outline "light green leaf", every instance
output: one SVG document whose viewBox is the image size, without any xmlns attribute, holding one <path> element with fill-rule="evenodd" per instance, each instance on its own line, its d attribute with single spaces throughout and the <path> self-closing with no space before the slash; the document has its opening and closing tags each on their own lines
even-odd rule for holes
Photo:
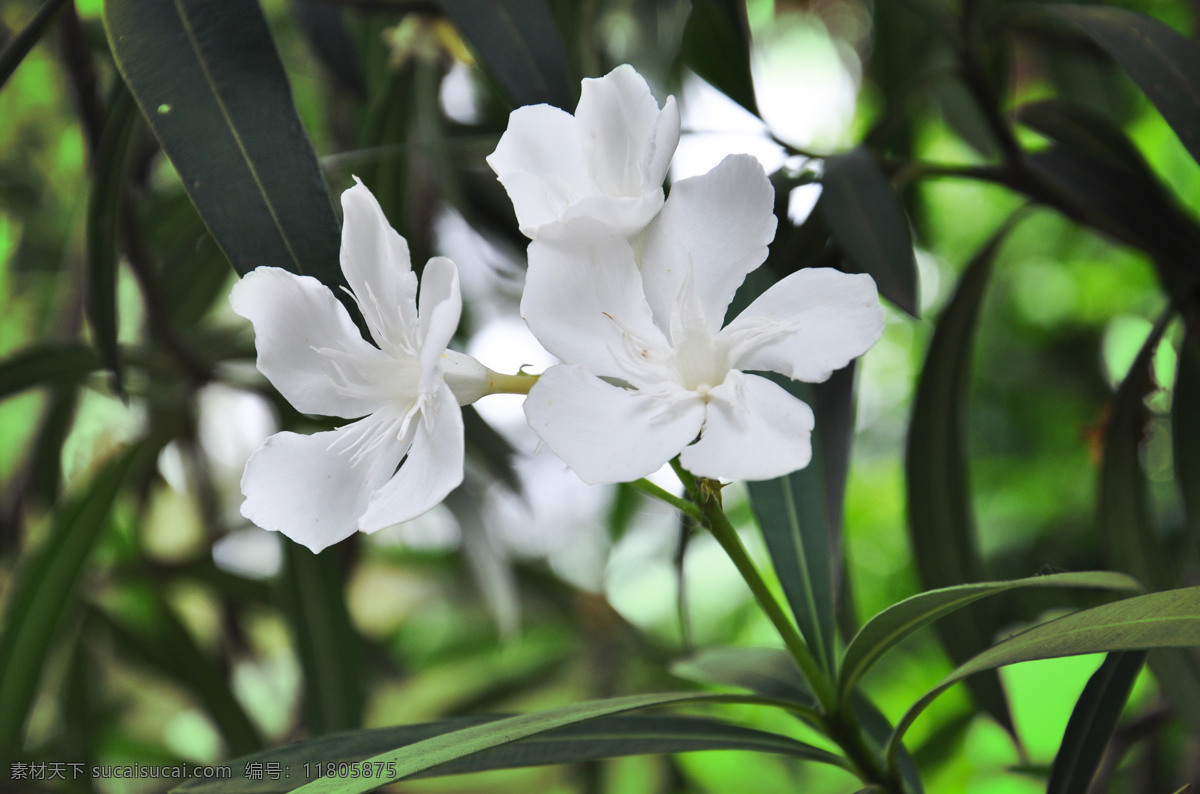
<svg viewBox="0 0 1200 794">
<path fill-rule="evenodd" d="M 907 218 L 887 178 L 870 151 L 862 146 L 844 154 L 827 158 L 821 182 L 823 190 L 817 206 L 832 235 L 855 269 L 871 275 L 876 282 L 881 295 L 913 317 L 918 314 L 916 264 L 913 243 Z"/>
<path fill-rule="evenodd" d="M 225 0 L 216 4 L 201 0 L 107 0 L 104 6 L 104 23 L 117 67 L 212 234 L 240 275 L 260 266 L 274 266 L 314 277 L 331 287 L 343 283 L 338 263 L 340 236 L 336 217 L 313 149 L 293 105 L 289 85 L 258 3 L 253 0 Z"/>
<path fill-rule="evenodd" d="M 659 693 L 583 702 L 545 711 L 504 718 L 425 739 L 369 758 L 370 763 L 392 764 L 390 774 L 359 781 L 330 778 L 315 780 L 296 790 L 307 794 L 358 794 L 458 759 L 556 729 L 611 715 L 649 707 L 699 702 L 781 704 L 758 697 L 685 693 Z"/>
<path fill-rule="evenodd" d="M 889 748 L 889 756 L 896 751 L 906 731 L 925 708 L 948 687 L 976 673 L 1019 662 L 1105 652 L 1200 646 L 1200 586 L 1137 596 L 1075 613 L 1038 625 L 987 649 L 956 669 L 908 710 L 898 725 Z"/>
<path fill-rule="evenodd" d="M 783 755 L 798 759 L 844 766 L 842 758 L 782 735 L 746 728 L 712 718 L 669 715 L 642 716 L 614 715 L 553 730 L 437 766 L 413 777 L 432 777 L 502 769 L 571 763 L 642 754 L 661 754 L 715 750 L 739 750 Z M 273 794 L 294 789 L 307 768 L 313 778 L 319 763 L 352 764 L 398 747 L 503 719 L 497 716 L 455 718 L 437 722 L 334 734 L 237 759 L 229 763 L 235 775 L 227 780 L 193 780 L 172 790 L 190 794 Z M 292 771 L 293 780 L 245 779 L 244 770 L 251 763 L 277 763 Z"/>
<path fill-rule="evenodd" d="M 1124 652 L 1110 654 L 1089 680 L 1072 713 L 1053 764 L 1046 794 L 1086 794 L 1100 764 L 1137 676 L 1141 670 L 1146 656 L 1146 652 Z"/>
<path fill-rule="evenodd" d="M 110 508 L 135 461 L 146 453 L 147 445 L 132 448 L 105 466 L 83 492 L 65 505 L 58 513 L 45 544 L 26 560 L 10 593 L 0 641 L 0 763 L 6 764 L 20 752 L 24 726 L 39 685 L 46 658 L 61 618 L 71 600 L 83 566 L 97 539 L 108 523 Z"/>
<path fill-rule="evenodd" d="M 1138 581 L 1124 574 L 1102 571 L 1054 574 L 1016 580 L 960 585 L 921 593 L 891 606 L 871 618 L 851 641 L 844 655 L 839 686 L 839 696 L 844 704 L 865 672 L 888 651 L 918 629 L 984 598 L 1017 589 L 1064 587 L 1138 591 L 1143 588 Z"/>
</svg>

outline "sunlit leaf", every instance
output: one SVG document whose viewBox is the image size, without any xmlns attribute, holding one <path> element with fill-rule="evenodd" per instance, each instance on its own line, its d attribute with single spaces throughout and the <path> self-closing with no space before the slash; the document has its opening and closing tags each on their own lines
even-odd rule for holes
<svg viewBox="0 0 1200 794">
<path fill-rule="evenodd" d="M 243 274 L 259 266 L 274 266 L 314 277 L 331 286 L 343 284 L 338 262 L 340 238 L 336 217 L 311 144 L 295 111 L 289 85 L 258 3 L 253 0 L 227 0 L 218 4 L 192 0 L 164 3 L 153 0 L 108 0 L 104 7 L 105 28 L 117 66 L 205 222 L 238 273 Z"/>
<path fill-rule="evenodd" d="M 1062 5 L 1052 7 L 1053 12 L 1076 24 L 1117 61 L 1157 107 L 1194 159 L 1200 162 L 1200 44 L 1150 16 L 1119 8 Z"/>
<path fill-rule="evenodd" d="M 380 753 L 368 759 L 371 763 L 393 764 L 386 775 L 372 779 L 355 781 L 336 778 L 323 778 L 309 783 L 296 790 L 309 794 L 357 794 L 371 790 L 386 783 L 412 776 L 446 763 L 554 730 L 608 716 L 649 707 L 701 702 L 730 703 L 774 703 L 763 698 L 726 695 L 706 695 L 690 693 L 659 693 L 581 702 L 540 712 L 503 718 L 424 739 L 396 749 Z"/>
<path fill-rule="evenodd" d="M 833 236 L 856 270 L 870 274 L 875 280 L 882 295 L 913 317 L 918 313 L 916 265 L 912 238 L 907 218 L 887 178 L 870 152 L 860 147 L 847 153 L 827 158 L 822 179 L 822 194 L 817 206 Z"/>
<path fill-rule="evenodd" d="M 119 391 L 122 383 L 122 368 L 118 345 L 117 277 L 119 246 L 119 226 L 122 216 L 122 200 L 128 154 L 140 117 L 131 94 L 118 81 L 93 163 L 93 176 L 87 209 L 87 241 L 89 272 L 86 308 L 93 333 L 93 339 L 107 368 L 113 373 Z"/>
<path fill-rule="evenodd" d="M 545 0 L 437 0 L 476 52 L 482 64 L 495 77 L 515 106 L 547 103 L 567 111 L 574 110 L 577 89 L 569 73 L 562 39 Z"/>
<path fill-rule="evenodd" d="M 1102 571 L 1045 575 L 1016 580 L 959 585 L 921 593 L 891 606 L 870 619 L 849 644 L 843 658 L 839 691 L 844 703 L 863 675 L 879 658 L 915 631 L 984 598 L 1017 589 L 1046 587 L 1093 588 L 1136 591 L 1143 588 L 1138 581 L 1124 574 Z"/>
<path fill-rule="evenodd" d="M 1041 624 L 994 645 L 957 668 L 911 707 L 897 726 L 890 751 L 894 752 L 907 730 L 922 711 L 948 687 L 976 673 L 1019 662 L 1095 653 L 1200 646 L 1200 586 L 1137 596 L 1072 614 Z"/>
<path fill-rule="evenodd" d="M 282 597 L 304 676 L 304 707 L 307 727 L 317 734 L 360 727 L 364 695 L 361 641 L 350 619 L 346 603 L 345 582 L 335 553 L 315 554 L 296 543 L 285 541 L 282 581 Z"/>
<path fill-rule="evenodd" d="M 755 115 L 758 111 L 750 66 L 749 33 L 744 2 L 737 0 L 693 0 L 691 13 L 684 28 L 682 52 L 685 63 L 698 75 Z"/>
<path fill-rule="evenodd" d="M 984 580 L 983 565 L 977 546 L 968 480 L 965 431 L 966 400 L 970 355 L 982 299 L 998 249 L 1018 216 L 1014 217 L 994 234 L 960 276 L 958 287 L 940 316 L 928 349 L 915 396 L 907 443 L 905 468 L 909 536 L 921 581 L 928 588 L 941 588 Z M 997 624 L 987 608 L 979 608 L 970 616 L 952 614 L 934 628 L 952 660 L 959 664 L 989 645 Z M 1014 727 L 998 677 L 994 675 L 970 683 L 977 704 L 1011 732 Z"/>
<path fill-rule="evenodd" d="M 580 762 L 640 754 L 662 754 L 714 750 L 740 750 L 783 755 L 803 760 L 842 765 L 843 761 L 835 755 L 781 735 L 746 728 L 711 718 L 667 715 L 655 716 L 615 715 L 557 729 L 438 766 L 412 777 L 431 777 L 512 768 Z M 364 760 L 386 751 L 465 728 L 485 725 L 502 717 L 468 717 L 436 722 L 336 734 L 230 761 L 235 776 L 225 780 L 194 780 L 172 790 L 197 794 L 271 794 L 293 790 L 297 783 L 286 780 L 252 780 L 242 777 L 248 763 L 277 763 L 292 771 L 294 781 L 318 776 L 317 769 L 329 763 L 346 764 Z"/>
<path fill-rule="evenodd" d="M 134 462 L 146 453 L 146 447 L 138 446 L 127 451 L 104 467 L 81 494 L 63 506 L 58 513 L 46 542 L 26 560 L 9 595 L 0 642 L 0 762 L 7 764 L 21 749 L 22 733 L 44 669 L 45 661 L 61 618 L 71 600 L 83 566 L 97 539 L 109 522 L 109 511 Z"/>
<path fill-rule="evenodd" d="M 1046 794 L 1086 794 L 1103 757 L 1134 683 L 1145 660 L 1146 652 L 1122 652 L 1110 654 L 1089 680 L 1073 711 L 1053 765 Z"/>
<path fill-rule="evenodd" d="M 51 24 L 58 12 L 65 4 L 65 0 L 45 0 L 29 23 L 15 36 L 11 39 L 0 53 L 0 90 L 2 88 L 25 57 L 39 41 Z"/>
</svg>

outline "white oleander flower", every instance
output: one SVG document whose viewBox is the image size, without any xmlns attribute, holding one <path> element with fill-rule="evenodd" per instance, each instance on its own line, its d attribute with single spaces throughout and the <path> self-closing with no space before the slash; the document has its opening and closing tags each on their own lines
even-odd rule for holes
<svg viewBox="0 0 1200 794">
<path fill-rule="evenodd" d="M 316 552 L 358 531 L 373 532 L 420 515 L 440 502 L 463 479 L 464 437 L 461 407 L 487 392 L 490 372 L 471 357 L 446 349 L 459 323 L 461 304 L 457 267 L 443 256 L 428 260 L 419 289 L 406 241 L 390 227 L 372 193 L 360 183 L 343 193 L 344 221 L 340 264 L 376 347 L 364 340 L 342 303 L 318 280 L 272 267 L 259 267 L 237 283 L 230 298 L 234 311 L 254 323 L 258 368 L 289 402 L 302 412 L 357 420 L 338 429 L 307 435 L 284 431 L 268 438 L 247 462 L 242 481 L 242 515 L 264 529 L 279 531 Z"/>
<path fill-rule="evenodd" d="M 679 114 L 673 97 L 668 97 L 661 111 L 646 82 L 630 65 L 621 65 L 602 78 L 583 79 L 581 96 L 574 116 L 547 104 L 528 106 L 512 111 L 508 128 L 487 160 L 512 199 L 521 232 L 534 240 L 553 223 L 574 218 L 594 218 L 625 236 L 637 235 L 654 217 L 664 204 L 663 182 L 680 134 Z"/>
<path fill-rule="evenodd" d="M 592 220 L 571 221 L 531 243 L 522 314 L 541 343 L 564 362 L 545 371 L 524 402 L 528 422 L 550 448 L 587 483 L 629 481 L 653 472 L 677 454 L 686 469 L 702 477 L 751 480 L 772 479 L 808 465 L 814 416 L 809 406 L 755 371 L 777 372 L 796 380 L 818 383 L 872 346 L 882 334 L 885 319 L 872 278 L 824 268 L 800 270 L 775 283 L 726 325 L 726 311 L 744 277 L 763 262 L 775 230 L 772 188 L 760 165 L 749 155 L 730 156 L 707 174 L 675 183 L 660 215 L 647 227 L 640 255 L 622 237 Z"/>
</svg>

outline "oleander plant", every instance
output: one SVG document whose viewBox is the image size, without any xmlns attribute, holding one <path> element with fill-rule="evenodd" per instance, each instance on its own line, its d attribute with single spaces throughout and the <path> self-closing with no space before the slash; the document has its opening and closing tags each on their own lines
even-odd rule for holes
<svg viewBox="0 0 1200 794">
<path fill-rule="evenodd" d="M 19 792 L 802 792 L 1176 793 L 1200 785 L 1200 4 L 1128 0 L 1076 4 L 1023 0 L 13 0 L 0 7 L 0 660 L 0 790 Z"/>
</svg>

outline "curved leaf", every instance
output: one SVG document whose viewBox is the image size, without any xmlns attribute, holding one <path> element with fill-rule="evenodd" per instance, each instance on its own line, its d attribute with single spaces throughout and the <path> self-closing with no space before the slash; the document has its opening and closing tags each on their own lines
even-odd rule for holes
<svg viewBox="0 0 1200 794">
<path fill-rule="evenodd" d="M 532 766 L 573 763 L 640 754 L 662 754 L 714 750 L 739 750 L 769 753 L 842 766 L 844 762 L 835 755 L 781 735 L 743 727 L 711 718 L 669 715 L 647 716 L 615 715 L 561 728 L 438 766 L 413 777 L 429 777 Z M 275 763 L 292 770 L 293 780 L 303 780 L 304 770 L 319 766 L 314 760 L 338 764 L 361 762 L 381 752 L 459 730 L 498 721 L 502 717 L 470 717 L 420 724 L 335 734 L 244 757 L 230 763 L 235 776 L 224 780 L 193 780 L 172 790 L 194 794 L 272 794 L 291 790 L 296 784 L 290 780 L 245 779 L 247 765 Z"/>
<path fill-rule="evenodd" d="M 1174 468 L 1175 476 L 1183 501 L 1185 517 L 1192 538 L 1200 538 L 1200 446 L 1194 441 L 1200 437 L 1200 318 L 1194 317 L 1188 322 L 1180 348 L 1172 402 L 1172 423 Z"/>
<path fill-rule="evenodd" d="M 1060 98 L 1049 98 L 1028 103 L 1018 108 L 1015 114 L 1019 122 L 1054 141 L 1087 153 L 1106 162 L 1112 166 L 1130 171 L 1152 183 L 1158 181 L 1141 152 L 1120 128 L 1103 115 L 1082 105 Z"/>
<path fill-rule="evenodd" d="M 117 67 L 211 232 L 239 275 L 265 264 L 316 277 L 329 286 L 341 285 L 338 223 L 311 144 L 295 111 L 288 83 L 257 1 L 229 0 L 216 4 L 197 0 L 108 0 L 104 7 L 105 27 Z"/>
<path fill-rule="evenodd" d="M 987 649 L 956 669 L 913 705 L 900 721 L 890 743 L 889 754 L 894 753 L 900 744 L 904 734 L 919 714 L 948 687 L 976 673 L 1020 662 L 1093 653 L 1200 646 L 1200 586 L 1137 596 L 1072 614 L 1038 625 Z"/>
<path fill-rule="evenodd" d="M 928 588 L 942 588 L 986 579 L 976 540 L 970 500 L 964 432 L 970 351 L 982 298 L 999 247 L 1020 215 L 1014 215 L 998 230 L 963 272 L 956 291 L 944 309 L 931 339 L 914 400 L 906 450 L 906 476 L 908 532 L 921 581 Z M 934 627 L 951 660 L 959 664 L 990 644 L 997 623 L 988 610 L 978 609 L 972 616 L 952 615 Z M 993 676 L 970 683 L 977 704 L 1011 732 L 1012 721 L 999 679 Z"/>
<path fill-rule="evenodd" d="M 736 0 L 693 0 L 691 13 L 684 28 L 682 50 L 683 60 L 695 73 L 755 115 L 759 113 L 756 101 L 750 64 L 749 31 L 744 2 Z"/>
<path fill-rule="evenodd" d="M 1034 587 L 1072 587 L 1138 591 L 1143 588 L 1138 581 L 1123 574 L 1103 571 L 1055 574 L 1015 580 L 962 585 L 925 592 L 888 607 L 868 621 L 850 643 L 843 657 L 839 694 L 844 703 L 862 676 L 879 658 L 913 632 L 978 600 L 1011 590 Z"/>
<path fill-rule="evenodd" d="M 59 512 L 46 542 L 27 562 L 10 595 L 0 639 L 0 762 L 5 763 L 20 751 L 22 732 L 35 696 L 54 633 L 71 598 L 80 572 L 100 533 L 108 526 L 110 508 L 135 461 L 146 454 L 147 445 L 138 445 L 103 467 L 83 493 L 66 504 Z"/>
<path fill-rule="evenodd" d="M 847 153 L 827 158 L 822 179 L 822 193 L 817 205 L 833 236 L 856 270 L 870 274 L 875 280 L 882 295 L 914 318 L 918 314 L 916 265 L 912 238 L 908 221 L 890 183 L 872 154 L 865 148 L 859 147 Z"/>
<path fill-rule="evenodd" d="M 570 77 L 561 36 L 545 0 L 437 0 L 442 8 L 478 54 L 481 62 L 492 74 L 516 106 L 547 103 L 569 112 L 574 109 L 577 89 Z"/>
<path fill-rule="evenodd" d="M 1051 7 L 1053 12 L 1077 25 L 1119 63 L 1160 111 L 1195 160 L 1200 161 L 1200 45 L 1161 22 L 1148 16 L 1119 8 L 1063 5 Z"/>
<path fill-rule="evenodd" d="M 557 729 L 624 712 L 656 706 L 703 702 L 724 703 L 751 703 L 782 705 L 767 699 L 747 696 L 659 693 L 583 702 L 535 713 L 503 718 L 424 739 L 390 751 L 380 753 L 367 759 L 371 764 L 391 764 L 386 774 L 368 779 L 350 780 L 327 778 L 315 780 L 296 790 L 308 794 L 357 794 L 465 757 Z"/>
<path fill-rule="evenodd" d="M 30 388 L 42 385 L 67 384 L 76 383 L 100 367 L 101 363 L 95 351 L 83 345 L 58 346 L 42 345 L 21 351 L 0 363 L 0 399 L 12 396 Z"/>
<path fill-rule="evenodd" d="M 703 650 L 673 663 L 670 669 L 672 674 L 684 679 L 703 684 L 742 687 L 762 696 L 790 701 L 816 713 L 816 700 L 790 654 L 781 649 L 745 647 L 717 647 Z"/>
<path fill-rule="evenodd" d="M 1086 794 L 1114 731 L 1134 683 L 1145 661 L 1146 652 L 1111 653 L 1098 670 L 1091 676 L 1078 701 L 1065 730 L 1064 736 L 1052 767 L 1046 794 Z"/>
</svg>

